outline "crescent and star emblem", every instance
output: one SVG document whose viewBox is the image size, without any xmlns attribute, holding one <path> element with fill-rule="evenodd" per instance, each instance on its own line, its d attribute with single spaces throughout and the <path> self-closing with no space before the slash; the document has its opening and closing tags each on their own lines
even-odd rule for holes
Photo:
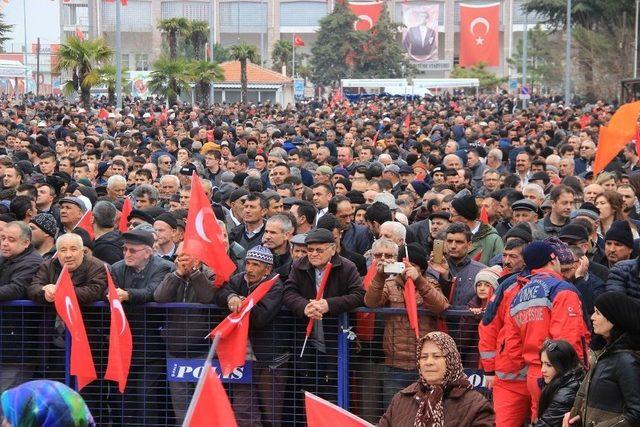
<svg viewBox="0 0 640 427">
<path fill-rule="evenodd" d="M 68 320 L 70 324 L 71 327 L 74 323 L 74 309 L 73 304 L 70 297 L 66 295 L 65 300 L 65 304 L 67 316 Z"/>
<path fill-rule="evenodd" d="M 229 322 L 236 324 L 240 322 L 244 317 L 253 307 L 255 305 L 253 299 L 250 299 L 248 303 L 242 311 L 229 316 L 228 318 Z"/>
<path fill-rule="evenodd" d="M 370 29 L 373 28 L 374 24 L 372 19 L 369 15 L 361 14 L 363 15 L 358 15 L 357 19 L 354 23 L 354 30 L 359 30 L 358 27 L 361 21 L 363 21 L 367 23 L 368 24 L 368 28 L 362 28 L 361 30 L 365 31 Z"/>
<path fill-rule="evenodd" d="M 484 45 L 484 41 L 485 39 L 481 36 L 485 36 L 489 33 L 490 27 L 490 23 L 486 18 L 482 17 L 478 17 L 471 21 L 469 29 L 471 34 L 475 37 L 476 35 L 475 41 L 476 45 Z M 485 29 L 484 34 L 475 34 L 475 26 L 479 24 L 484 25 Z"/>
<path fill-rule="evenodd" d="M 120 335 L 124 334 L 127 321 L 124 313 L 122 304 L 121 304 L 120 300 L 116 299 L 115 298 L 112 302 L 112 308 L 118 312 L 121 318 L 121 328 Z"/>
<path fill-rule="evenodd" d="M 208 243 L 212 243 L 210 239 L 207 236 L 204 230 L 204 217 L 205 213 L 204 208 L 200 210 L 196 216 L 195 221 L 195 225 L 196 231 L 200 238 Z"/>
</svg>

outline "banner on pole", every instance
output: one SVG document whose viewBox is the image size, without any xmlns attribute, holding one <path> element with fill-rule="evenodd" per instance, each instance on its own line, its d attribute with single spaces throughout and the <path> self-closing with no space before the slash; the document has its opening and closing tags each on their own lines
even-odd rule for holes
<svg viewBox="0 0 640 427">
<path fill-rule="evenodd" d="M 402 45 L 409 55 L 411 59 L 417 62 L 424 62 L 438 59 L 438 27 L 439 5 L 413 5 L 403 4 L 403 22 L 404 26 L 403 30 Z"/>
</svg>

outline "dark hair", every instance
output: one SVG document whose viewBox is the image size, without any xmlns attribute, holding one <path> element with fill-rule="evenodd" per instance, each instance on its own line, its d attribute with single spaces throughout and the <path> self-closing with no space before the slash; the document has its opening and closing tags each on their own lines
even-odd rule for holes
<svg viewBox="0 0 640 427">
<path fill-rule="evenodd" d="M 259 201 L 259 202 L 261 209 L 267 209 L 268 207 L 268 203 L 266 199 L 259 193 L 254 192 L 254 193 L 249 194 L 246 199 L 245 202 L 250 201 Z"/>
<path fill-rule="evenodd" d="M 300 200 L 293 203 L 293 205 L 298 206 L 298 215 L 305 217 L 308 224 L 314 224 L 316 216 L 316 210 L 312 203 L 304 200 Z"/>
<path fill-rule="evenodd" d="M 25 196 L 17 196 L 11 201 L 9 211 L 15 215 L 17 221 L 24 221 L 26 217 L 27 211 L 32 208 L 33 197 Z"/>
<path fill-rule="evenodd" d="M 458 222 L 453 222 L 446 230 L 446 234 L 464 234 L 468 242 L 471 241 L 472 235 L 471 231 L 468 225 Z"/>
<path fill-rule="evenodd" d="M 365 215 L 365 220 L 372 222 L 376 222 L 381 225 L 385 222 L 392 220 L 392 215 L 389 207 L 385 204 L 381 202 L 375 202 L 367 208 Z"/>
<path fill-rule="evenodd" d="M 337 214 L 337 210 L 338 204 L 346 201 L 350 202 L 350 200 L 347 196 L 338 195 L 333 197 L 330 201 L 328 205 L 328 213 L 335 215 Z"/>
<path fill-rule="evenodd" d="M 566 185 L 561 184 L 561 185 L 556 186 L 551 190 L 550 194 L 550 198 L 552 202 L 557 202 L 562 194 L 564 194 L 568 193 L 574 195 L 575 195 L 575 191 L 570 187 Z"/>
<path fill-rule="evenodd" d="M 340 229 L 336 216 L 330 213 L 328 213 L 324 215 L 319 219 L 317 224 L 317 228 L 328 229 L 326 230 L 332 231 L 335 229 Z"/>
<path fill-rule="evenodd" d="M 538 411 L 539 418 L 549 406 L 553 398 L 557 393 L 563 382 L 563 377 L 567 372 L 574 371 L 582 371 L 582 366 L 580 360 L 575 350 L 571 344 L 563 340 L 547 340 L 543 345 L 539 354 L 546 353 L 550 363 L 556 371 L 556 375 L 543 389 L 539 400 Z"/>
<path fill-rule="evenodd" d="M 519 248 L 522 248 L 528 244 L 526 241 L 520 238 L 516 237 L 512 238 L 510 238 L 507 242 L 504 247 L 504 250 L 511 250 Z"/>
</svg>

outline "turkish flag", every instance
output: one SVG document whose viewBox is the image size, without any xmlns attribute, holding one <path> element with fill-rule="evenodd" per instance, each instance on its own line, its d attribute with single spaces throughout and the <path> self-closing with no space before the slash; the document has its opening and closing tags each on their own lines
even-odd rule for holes
<svg viewBox="0 0 640 427">
<path fill-rule="evenodd" d="M 486 207 L 482 206 L 480 216 L 479 218 L 481 222 L 487 225 L 491 224 L 490 223 L 487 210 L 486 211 Z"/>
<path fill-rule="evenodd" d="M 363 341 L 370 341 L 373 339 L 375 320 L 375 313 L 369 312 L 356 312 L 356 332 L 359 338 Z M 375 260 L 373 260 L 363 280 L 363 286 L 365 290 L 368 290 L 376 273 L 377 266 Z"/>
<path fill-rule="evenodd" d="M 104 378 L 110 380 L 118 382 L 120 393 L 124 393 L 130 369 L 132 353 L 132 336 L 128 321 L 125 314 L 107 265 L 105 264 L 108 288 L 108 298 L 110 306 L 110 313 L 111 317 L 110 328 L 109 342 L 108 363 Z"/>
<path fill-rule="evenodd" d="M 187 427 L 237 427 L 235 416 L 227 395 L 214 369 L 210 367 L 203 375 L 205 375 L 204 382 L 199 394 L 192 397 L 195 401 L 194 410 L 190 418 L 183 423 Z"/>
<path fill-rule="evenodd" d="M 357 31 L 367 31 L 373 28 L 377 23 L 383 8 L 383 2 L 377 2 L 361 2 L 355 3 L 349 2 L 348 5 L 350 10 L 356 15 L 357 19 L 354 23 L 354 29 Z"/>
<path fill-rule="evenodd" d="M 101 119 L 107 119 L 109 114 L 107 110 L 104 108 L 100 108 L 98 115 L 98 118 Z"/>
<path fill-rule="evenodd" d="M 305 408 L 308 427 L 333 427 L 337 426 L 344 427 L 373 427 L 373 425 L 362 419 L 352 414 L 340 407 L 309 392 L 305 392 Z"/>
<path fill-rule="evenodd" d="M 56 290 L 54 302 L 57 314 L 64 322 L 70 334 L 71 340 L 70 373 L 77 377 L 78 391 L 97 378 L 91 351 L 81 311 L 79 306 L 70 274 L 66 266 L 64 265 L 56 284 Z"/>
<path fill-rule="evenodd" d="M 411 328 L 415 330 L 416 339 L 419 339 L 420 335 L 419 332 L 419 328 L 417 308 L 416 291 L 415 286 L 414 279 L 408 278 L 405 283 L 403 293 L 407 314 Z"/>
<path fill-rule="evenodd" d="M 223 375 L 228 376 L 236 367 L 244 365 L 246 358 L 246 354 L 250 317 L 250 313 L 252 309 L 269 291 L 279 279 L 279 274 L 271 279 L 262 283 L 244 299 L 238 312 L 229 314 L 210 334 L 211 338 L 219 334 L 220 340 L 216 350 Z"/>
<path fill-rule="evenodd" d="M 124 6 L 126 6 L 128 4 L 128 0 L 121 0 L 121 4 Z M 105 0 L 110 3 L 115 3 L 115 0 Z"/>
<path fill-rule="evenodd" d="M 305 44 L 301 37 L 296 34 L 294 34 L 293 37 L 293 46 L 297 47 L 301 47 L 306 45 Z"/>
<path fill-rule="evenodd" d="M 130 198 L 126 197 L 124 201 L 119 222 L 118 228 L 120 232 L 124 233 L 128 231 L 128 216 L 133 210 Z"/>
<path fill-rule="evenodd" d="M 228 280 L 237 267 L 230 258 L 227 253 L 221 227 L 218 223 L 210 203 L 205 194 L 199 176 L 194 172 L 192 176 L 192 187 L 183 245 L 183 251 L 195 257 L 211 268 L 216 274 L 214 285 L 218 287 Z"/>
<path fill-rule="evenodd" d="M 476 5 L 460 4 L 460 45 L 459 64 L 463 67 L 471 66 L 480 62 L 482 62 L 489 66 L 499 66 L 499 2 L 487 5 Z"/>
<path fill-rule="evenodd" d="M 93 228 L 93 215 L 91 210 L 87 210 L 87 211 L 78 222 L 75 227 L 84 229 L 88 233 L 92 240 L 96 237 Z"/>
<path fill-rule="evenodd" d="M 404 129 L 405 128 L 409 128 L 410 124 L 410 114 L 408 113 L 405 117 L 403 124 Z"/>
</svg>

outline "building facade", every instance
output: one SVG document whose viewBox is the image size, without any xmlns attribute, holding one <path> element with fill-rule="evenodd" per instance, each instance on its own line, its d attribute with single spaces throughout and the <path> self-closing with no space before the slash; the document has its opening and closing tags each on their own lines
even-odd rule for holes
<svg viewBox="0 0 640 427">
<path fill-rule="evenodd" d="M 294 33 L 299 35 L 305 42 L 305 47 L 299 48 L 299 52 L 309 51 L 315 40 L 320 20 L 332 10 L 335 0 L 128 0 L 128 5 L 121 8 L 123 66 L 130 70 L 147 71 L 162 52 L 162 37 L 157 28 L 159 22 L 164 19 L 179 17 L 213 23 L 215 41 L 226 47 L 242 42 L 257 46 L 264 66 L 270 66 L 270 53 L 275 43 L 281 39 L 292 39 Z M 60 0 L 61 41 L 80 30 L 88 36 L 104 36 L 110 45 L 114 45 L 115 17 L 115 3 L 102 0 Z M 439 4 L 439 59 L 456 65 L 459 49 L 459 0 L 410 0 L 409 4 Z M 525 0 L 500 0 L 500 48 L 501 66 L 492 69 L 500 76 L 510 75 L 506 61 L 511 55 L 524 29 L 525 17 L 519 8 Z M 386 3 L 393 20 L 402 22 L 402 0 L 391 0 Z M 445 70 L 424 71 L 423 75 L 430 77 L 447 77 L 449 71 Z M 463 3 L 488 4 L 491 0 L 464 0 Z M 533 25 L 535 20 L 529 19 L 529 26 Z"/>
</svg>

